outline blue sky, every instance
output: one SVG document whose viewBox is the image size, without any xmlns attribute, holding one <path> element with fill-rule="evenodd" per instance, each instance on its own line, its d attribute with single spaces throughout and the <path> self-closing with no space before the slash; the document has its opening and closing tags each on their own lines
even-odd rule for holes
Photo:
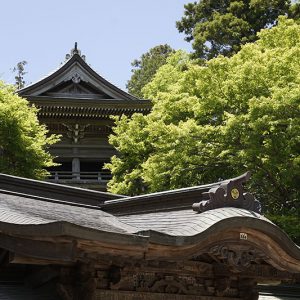
<svg viewBox="0 0 300 300">
<path fill-rule="evenodd" d="M 28 83 L 35 82 L 57 68 L 77 40 L 78 47 L 86 57 L 87 61 L 95 71 L 114 84 L 125 90 L 126 81 L 131 77 L 131 62 L 154 46 L 167 43 L 176 49 L 192 50 L 190 44 L 184 41 L 184 35 L 179 33 L 175 26 L 175 22 L 183 17 L 184 5 L 192 0 L 89 0 L 81 1 L 59 0 L 46 1 L 30 0 L 2 1 L 0 24 L 1 31 L 0 64 L 0 79 L 10 83 L 14 83 L 14 75 L 11 70 L 19 61 L 24 60 L 28 62 L 26 69 L 28 73 L 24 78 Z"/>
</svg>

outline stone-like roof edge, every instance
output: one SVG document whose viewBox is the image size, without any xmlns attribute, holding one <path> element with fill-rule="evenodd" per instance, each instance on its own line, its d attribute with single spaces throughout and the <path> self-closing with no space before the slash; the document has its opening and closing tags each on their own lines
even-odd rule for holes
<svg viewBox="0 0 300 300">
<path fill-rule="evenodd" d="M 105 201 L 101 209 L 112 214 L 121 215 L 132 214 L 148 212 L 159 211 L 165 211 L 177 209 L 185 209 L 187 208 L 192 209 L 193 204 L 197 199 L 198 201 L 202 200 L 202 194 L 212 188 L 220 185 L 228 180 L 220 181 L 220 182 L 196 186 L 165 191 L 158 192 L 136 196 L 129 196 Z"/>
<path fill-rule="evenodd" d="M 121 215 L 141 213 L 146 213 L 156 211 L 167 211 L 192 208 L 198 212 L 219 207 L 236 207 L 261 212 L 261 204 L 255 199 L 253 195 L 243 189 L 243 184 L 250 179 L 250 172 L 246 172 L 240 176 L 214 183 L 191 187 L 171 190 L 136 196 L 119 199 L 107 200 L 102 207 L 103 210 L 114 214 Z M 233 192 L 237 193 L 237 197 L 231 195 Z M 198 203 L 201 203 L 201 209 L 197 208 L 199 206 Z"/>
<path fill-rule="evenodd" d="M 97 206 L 101 206 L 105 200 L 110 200 L 124 197 L 125 196 L 104 192 L 91 190 L 59 184 L 43 181 L 31 179 L 4 174 L 0 173 L 0 185 L 1 189 L 13 192 L 21 193 L 25 195 L 34 196 L 58 200 L 80 204 L 90 205 Z"/>
</svg>

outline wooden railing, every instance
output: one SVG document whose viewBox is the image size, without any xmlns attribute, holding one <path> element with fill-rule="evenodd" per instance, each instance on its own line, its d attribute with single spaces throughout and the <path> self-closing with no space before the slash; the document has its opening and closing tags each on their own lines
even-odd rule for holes
<svg viewBox="0 0 300 300">
<path fill-rule="evenodd" d="M 102 171 L 103 172 L 81 172 L 61 171 L 49 171 L 50 175 L 48 177 L 47 181 L 59 183 L 76 183 L 74 182 L 83 183 L 107 183 L 112 177 L 110 173 Z"/>
</svg>

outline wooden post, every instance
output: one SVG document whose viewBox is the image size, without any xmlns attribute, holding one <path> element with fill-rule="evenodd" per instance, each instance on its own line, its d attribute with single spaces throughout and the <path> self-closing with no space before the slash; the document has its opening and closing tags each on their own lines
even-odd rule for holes
<svg viewBox="0 0 300 300">
<path fill-rule="evenodd" d="M 80 180 L 80 162 L 79 158 L 73 158 L 72 161 L 72 179 L 75 180 Z"/>
<path fill-rule="evenodd" d="M 54 180 L 55 178 L 55 182 L 58 182 L 59 181 L 59 177 L 58 172 L 55 172 L 54 178 L 55 176 Z"/>
</svg>

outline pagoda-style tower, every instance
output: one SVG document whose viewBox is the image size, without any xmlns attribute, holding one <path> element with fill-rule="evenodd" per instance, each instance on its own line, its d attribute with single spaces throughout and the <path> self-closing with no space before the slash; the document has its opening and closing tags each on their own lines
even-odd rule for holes
<svg viewBox="0 0 300 300">
<path fill-rule="evenodd" d="M 112 121 L 110 115 L 130 115 L 136 112 L 147 114 L 151 108 L 151 101 L 138 99 L 115 86 L 96 73 L 85 61 L 85 57 L 77 47 L 77 42 L 75 46 L 67 56 L 65 62 L 55 71 L 43 79 L 20 90 L 19 95 L 27 99 L 39 109 L 38 115 L 40 122 L 47 125 L 50 133 L 61 134 L 61 141 L 51 147 L 50 151 L 56 157 L 55 161 L 59 163 L 59 166 L 49 169 L 51 175 L 48 180 L 60 183 L 82 186 L 101 190 L 105 190 L 110 174 L 102 170 L 103 164 L 109 161 L 112 155 L 116 154 L 116 150 L 108 143 L 108 136 L 111 132 Z"/>
</svg>

